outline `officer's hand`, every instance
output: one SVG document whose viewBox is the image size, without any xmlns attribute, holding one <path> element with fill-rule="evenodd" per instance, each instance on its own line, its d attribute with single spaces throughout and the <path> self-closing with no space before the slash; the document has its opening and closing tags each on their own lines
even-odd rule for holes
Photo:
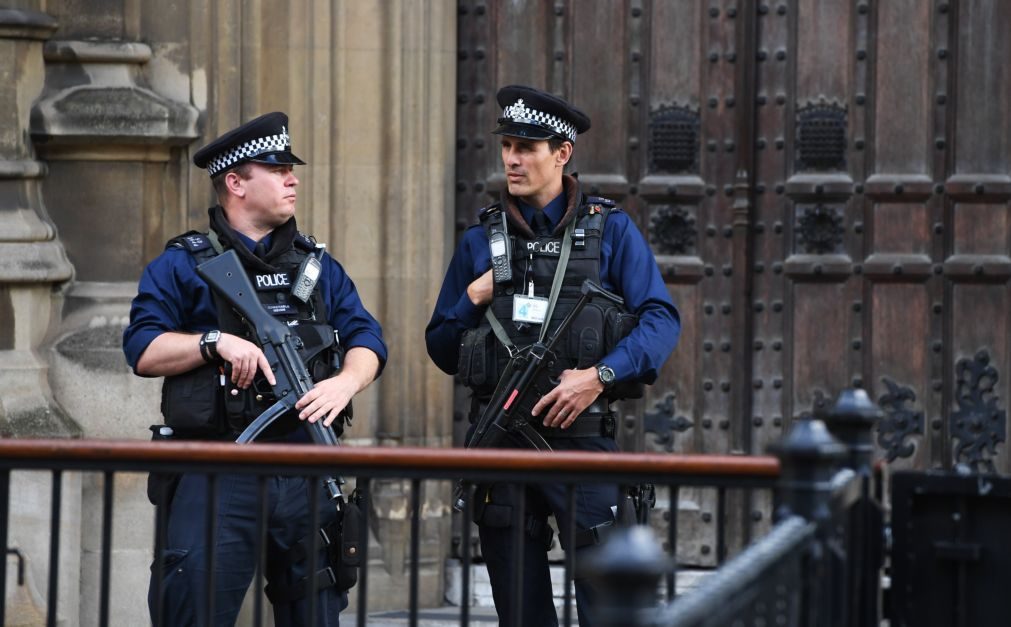
<svg viewBox="0 0 1011 627">
<path fill-rule="evenodd" d="M 488 270 L 482 275 L 473 281 L 467 288 L 467 295 L 475 306 L 487 305 L 492 301 L 494 284 L 493 286 L 492 270 Z"/>
<path fill-rule="evenodd" d="M 596 369 L 591 367 L 586 369 L 574 370 L 566 370 L 561 373 L 559 385 L 550 392 L 542 397 L 532 409 L 532 415 L 537 416 L 546 408 L 550 407 L 543 419 L 543 426 L 548 427 L 555 427 L 568 428 L 581 413 L 595 401 L 604 388 L 598 377 Z"/>
<path fill-rule="evenodd" d="M 258 369 L 262 371 L 270 384 L 274 385 L 276 381 L 265 356 L 260 348 L 254 344 L 240 337 L 231 334 L 223 333 L 217 343 L 217 350 L 222 359 L 231 364 L 231 380 L 233 384 L 242 389 L 249 388 Z"/>
<path fill-rule="evenodd" d="M 323 418 L 325 426 L 330 426 L 361 386 L 354 382 L 349 374 L 340 374 L 319 382 L 296 403 L 295 407 L 300 411 L 299 418 L 313 423 Z"/>
</svg>

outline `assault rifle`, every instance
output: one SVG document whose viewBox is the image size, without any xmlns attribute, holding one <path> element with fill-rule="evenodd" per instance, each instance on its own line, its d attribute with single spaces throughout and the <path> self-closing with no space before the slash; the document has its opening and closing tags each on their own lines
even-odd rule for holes
<svg viewBox="0 0 1011 627">
<path fill-rule="evenodd" d="M 235 440 L 241 444 L 252 442 L 279 417 L 294 409 L 297 401 L 313 387 L 314 383 L 298 352 L 302 342 L 292 329 L 269 313 L 260 302 L 234 250 L 229 250 L 199 265 L 196 271 L 241 317 L 255 333 L 256 341 L 262 349 L 276 380 L 273 390 L 276 402 L 253 421 Z M 337 435 L 331 426 L 324 426 L 320 420 L 313 423 L 307 421 L 303 423 L 314 443 L 327 446 L 339 446 Z M 339 485 L 344 481 L 328 476 L 324 481 L 330 499 L 337 502 L 340 509 L 343 495 Z"/>
<path fill-rule="evenodd" d="M 551 451 L 551 447 L 539 432 L 527 421 L 532 409 L 542 395 L 537 385 L 542 383 L 548 367 L 553 365 L 556 358 L 555 348 L 575 319 L 592 299 L 602 297 L 620 306 L 624 303 L 622 298 L 605 290 L 599 285 L 587 279 L 582 284 L 581 297 L 545 341 L 539 341 L 512 356 L 485 410 L 475 425 L 473 433 L 465 444 L 466 448 L 493 448 L 511 437 L 516 437 L 538 451 Z M 463 509 L 465 501 L 462 482 L 458 482 L 455 493 L 454 506 L 458 511 Z M 558 381 L 550 381 L 554 386 Z"/>
</svg>

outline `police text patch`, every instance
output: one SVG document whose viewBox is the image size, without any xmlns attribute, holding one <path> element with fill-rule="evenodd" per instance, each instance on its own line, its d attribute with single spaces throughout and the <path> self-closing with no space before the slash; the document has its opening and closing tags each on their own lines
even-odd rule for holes
<svg viewBox="0 0 1011 627">
<path fill-rule="evenodd" d="M 530 241 L 526 242 L 526 252 L 540 255 L 559 256 L 561 252 L 561 240 L 550 240 L 546 241 Z"/>
<path fill-rule="evenodd" d="M 285 289 L 291 287 L 290 279 L 288 273 L 274 273 L 270 274 L 255 274 L 256 290 L 266 290 Z"/>
</svg>

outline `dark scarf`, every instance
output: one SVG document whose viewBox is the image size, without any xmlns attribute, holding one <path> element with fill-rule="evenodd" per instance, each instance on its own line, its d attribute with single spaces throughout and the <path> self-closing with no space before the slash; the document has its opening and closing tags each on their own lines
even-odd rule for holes
<svg viewBox="0 0 1011 627">
<path fill-rule="evenodd" d="M 556 225 L 552 234 L 554 236 L 558 236 L 563 233 L 566 227 L 576 217 L 576 211 L 582 202 L 582 197 L 578 180 L 572 176 L 563 174 L 562 180 L 563 184 L 563 189 L 566 195 L 566 209 L 562 217 Z M 518 206 L 518 200 L 513 196 L 509 194 L 507 188 L 502 191 L 501 202 L 510 223 L 521 234 L 527 239 L 531 240 L 536 239 L 534 232 L 524 218 Z"/>
<path fill-rule="evenodd" d="M 228 222 L 221 206 L 215 206 L 208 209 L 211 230 L 215 232 L 223 248 L 235 250 L 241 260 L 244 267 L 265 272 L 277 272 L 279 269 L 269 263 L 291 249 L 297 230 L 295 218 L 291 218 L 272 232 L 271 247 L 262 260 L 248 248 Z"/>
</svg>

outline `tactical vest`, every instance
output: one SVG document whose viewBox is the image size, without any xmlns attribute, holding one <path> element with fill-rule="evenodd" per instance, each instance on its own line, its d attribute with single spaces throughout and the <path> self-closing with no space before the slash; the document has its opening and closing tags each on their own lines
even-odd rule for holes
<svg viewBox="0 0 1011 627">
<path fill-rule="evenodd" d="M 541 334 L 541 325 L 513 322 L 513 298 L 515 294 L 529 294 L 529 285 L 532 280 L 534 296 L 547 298 L 551 291 L 563 246 L 563 236 L 542 236 L 529 239 L 520 234 L 511 234 L 512 283 L 495 284 L 493 298 L 489 310 L 505 331 L 516 351 L 537 342 Z M 558 297 L 548 324 L 548 334 L 573 308 L 581 295 L 581 286 L 586 278 L 601 285 L 600 266 L 601 240 L 606 219 L 612 211 L 620 211 L 610 199 L 591 196 L 585 197 L 574 218 L 572 245 Z M 554 380 L 566 369 L 582 369 L 594 366 L 636 325 L 638 317 L 611 303 L 594 301 L 588 304 L 573 322 L 557 350 L 557 358 L 548 369 Z M 463 383 L 472 389 L 478 399 L 485 400 L 491 395 L 510 357 L 510 349 L 497 340 L 488 320 L 484 318 L 478 327 L 465 333 L 461 343 L 459 374 Z M 607 394 L 610 401 L 641 396 L 641 386 L 633 383 L 615 385 Z M 498 210 L 497 204 L 484 209 L 481 213 Z"/>
<path fill-rule="evenodd" d="M 212 363 L 175 377 L 167 377 L 163 389 L 162 409 L 168 425 L 179 431 L 183 437 L 230 437 L 240 432 L 255 418 L 275 402 L 270 384 L 259 371 L 250 388 L 243 390 L 234 387 L 224 365 Z M 265 309 L 293 329 L 303 342 L 299 352 L 315 382 L 330 377 L 339 368 L 342 357 L 333 328 L 327 323 L 328 313 L 318 283 L 306 303 L 292 295 L 291 289 L 302 263 L 315 249 L 314 241 L 299 232 L 294 238 L 292 247 L 271 262 L 277 271 L 266 273 L 246 268 L 248 277 Z M 208 234 L 191 231 L 169 241 L 166 247 L 184 248 L 200 264 L 219 254 L 220 249 Z M 226 302 L 214 293 L 220 331 L 257 342 L 248 327 Z M 192 417 L 180 428 L 178 421 L 180 412 L 170 410 L 186 397 L 195 395 L 211 408 L 202 411 L 214 413 L 192 423 Z M 260 439 L 267 440 L 282 437 L 297 427 L 299 423 L 293 411 L 275 422 Z M 214 381 L 214 385 L 206 386 L 207 372 Z M 333 426 L 340 432 L 342 425 L 335 421 Z M 218 398 L 204 398 L 208 393 Z M 174 425 L 170 414 L 177 417 Z"/>
</svg>

